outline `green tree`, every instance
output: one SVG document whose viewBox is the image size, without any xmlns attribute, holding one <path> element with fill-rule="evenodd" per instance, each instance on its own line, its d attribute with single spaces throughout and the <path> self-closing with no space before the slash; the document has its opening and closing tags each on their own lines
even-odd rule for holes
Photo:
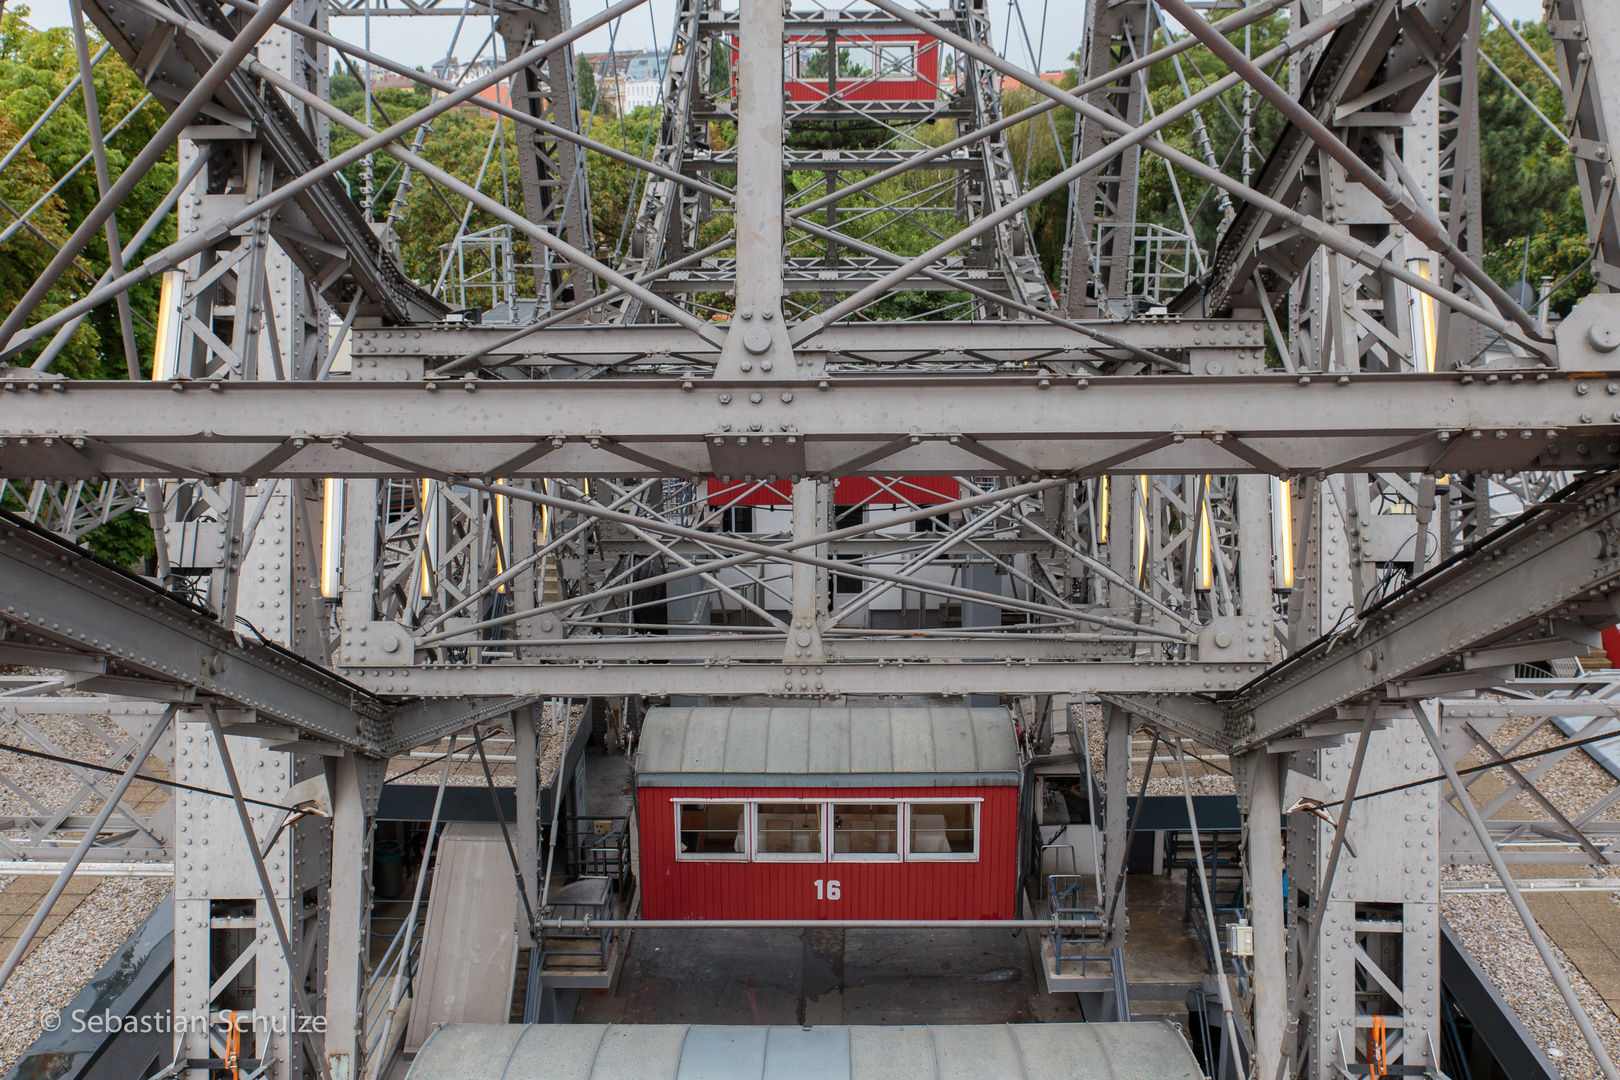
<svg viewBox="0 0 1620 1080">
<path fill-rule="evenodd" d="M 712 96 L 729 96 L 731 75 L 730 48 L 722 41 L 716 41 L 711 45 L 709 64 L 709 90 Z"/>
<path fill-rule="evenodd" d="M 870 51 L 845 48 L 839 48 L 838 53 L 840 79 L 866 78 L 872 75 Z M 827 49 L 814 49 L 800 49 L 798 61 L 798 78 L 808 81 L 826 81 L 829 66 Z"/>
<path fill-rule="evenodd" d="M 1559 282 L 1589 256 L 1586 225 L 1570 153 L 1560 137 L 1484 62 L 1479 75 L 1481 194 L 1486 270 L 1505 287 L 1522 277 L 1537 289 L 1543 276 Z M 1505 27 L 1494 23 L 1482 36 L 1482 50 L 1547 118 L 1563 117 L 1563 93 L 1513 41 Z M 1561 316 L 1593 288 L 1592 275 L 1583 271 L 1554 295 L 1550 308 Z M 1552 40 L 1542 24 L 1513 24 L 1549 67 L 1553 66 Z"/>
<path fill-rule="evenodd" d="M 0 176 L 0 228 L 10 228 L 60 180 L 61 185 L 0 248 L 0 309 L 9 310 L 38 278 L 58 249 L 100 198 L 94 165 L 80 162 L 91 151 L 82 95 L 77 89 Z M 0 154 L 10 150 L 79 71 L 70 30 L 60 28 L 39 32 L 27 24 L 28 7 L 10 8 L 0 20 Z M 144 84 L 113 52 L 95 67 L 95 90 L 106 131 L 128 119 L 107 141 L 108 168 L 114 181 L 167 117 L 159 101 L 147 102 L 129 116 L 147 94 Z M 51 370 L 77 378 L 125 378 L 127 373 L 115 306 L 108 303 L 90 314 L 56 360 Z M 178 178 L 171 149 L 118 208 L 117 219 L 123 244 L 127 243 Z M 66 305 L 109 268 L 105 234 L 99 230 L 35 314 L 42 318 Z M 159 283 L 151 280 L 131 290 L 138 353 L 149 372 Z M 147 254 L 173 241 L 175 234 L 172 216 L 146 244 Z M 18 362 L 31 362 L 43 348 L 43 343 L 24 353 Z M 92 54 L 104 43 L 93 33 L 89 36 Z"/>
<path fill-rule="evenodd" d="M 580 111 L 590 113 L 596 105 L 597 89 L 594 71 L 589 61 L 581 54 L 576 60 L 576 85 Z"/>
<path fill-rule="evenodd" d="M 10 228 L 25 213 L 28 220 L 0 245 L 0 310 L 10 310 L 42 275 L 57 250 L 100 199 L 94 164 L 81 162 L 91 150 L 82 94 L 77 89 L 0 174 L 0 228 Z M 79 71 L 71 32 L 62 28 L 40 31 L 28 25 L 29 8 L 18 5 L 0 16 L 0 154 L 14 149 L 22 136 Z M 114 52 L 95 68 L 94 87 L 106 131 L 128 118 L 107 140 L 108 169 L 114 181 L 167 117 L 159 101 L 141 103 L 147 89 Z M 80 379 L 128 378 L 116 305 L 105 304 L 90 313 L 52 364 L 52 371 Z M 174 151 L 170 149 L 118 207 L 117 222 L 124 247 L 177 180 Z M 99 229 L 68 271 L 54 286 L 34 314 L 40 319 L 62 309 L 109 269 L 106 235 Z M 86 539 L 91 549 L 127 565 L 139 561 L 154 549 L 145 518 L 127 516 L 102 527 Z M 159 285 L 154 279 L 130 290 L 137 350 L 143 372 L 150 372 Z M 172 215 L 164 221 L 136 259 L 172 243 L 176 234 Z M 41 342 L 12 361 L 31 364 L 45 346 Z M 89 45 L 93 54 L 104 42 L 92 32 Z"/>
</svg>

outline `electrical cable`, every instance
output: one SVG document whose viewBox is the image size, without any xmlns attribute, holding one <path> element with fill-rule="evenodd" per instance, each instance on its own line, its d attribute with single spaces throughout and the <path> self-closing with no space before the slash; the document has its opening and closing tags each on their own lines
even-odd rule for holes
<svg viewBox="0 0 1620 1080">
<path fill-rule="evenodd" d="M 447 754 L 442 754 L 426 761 L 422 764 L 388 778 L 390 782 L 398 780 L 427 768 L 432 765 L 442 763 Z M 474 749 L 480 747 L 484 740 L 494 733 L 493 729 L 479 736 L 464 750 L 453 750 L 449 753 L 464 753 L 468 755 L 467 763 L 471 763 L 472 759 L 470 755 Z"/>
<path fill-rule="evenodd" d="M 1233 776 L 1234 774 L 1231 770 L 1225 769 L 1208 760 L 1203 758 L 1191 749 L 1184 748 L 1183 752 L 1192 757 L 1201 763 L 1207 768 L 1228 776 Z"/>
<path fill-rule="evenodd" d="M 1549 748 L 1507 756 L 1485 764 L 1457 770 L 1459 776 L 1477 773 L 1562 751 L 1580 748 L 1598 742 L 1620 739 L 1620 730 L 1611 730 L 1599 734 L 1563 743 Z M 1356 801 L 1446 781 L 1446 775 L 1438 775 L 1356 795 Z M 1312 802 L 1307 806 L 1299 806 L 1300 810 L 1325 809 L 1341 805 L 1343 799 L 1319 804 Z"/>
<path fill-rule="evenodd" d="M 62 764 L 80 767 L 111 774 L 122 774 L 122 769 L 29 749 L 0 742 L 0 751 L 9 752 Z M 159 778 L 143 773 L 137 773 L 135 778 L 156 785 L 229 799 L 234 797 L 229 793 Z M 245 797 L 246 802 L 295 814 L 314 814 L 318 816 L 328 816 L 322 812 L 305 807 L 297 807 Z"/>
</svg>

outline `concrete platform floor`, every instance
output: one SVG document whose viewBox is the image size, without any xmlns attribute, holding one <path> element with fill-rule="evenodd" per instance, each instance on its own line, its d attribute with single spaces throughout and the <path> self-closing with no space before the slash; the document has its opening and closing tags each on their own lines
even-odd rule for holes
<svg viewBox="0 0 1620 1080">
<path fill-rule="evenodd" d="M 581 1023 L 828 1024 L 1021 1023 L 1083 1020 L 1075 995 L 1044 995 L 1024 936 L 1001 930 L 641 930 L 636 933 L 616 994 L 583 994 L 573 1020 Z"/>
<path fill-rule="evenodd" d="M 1547 936 L 1566 955 L 1615 1015 L 1620 1017 L 1620 894 L 1601 892 L 1581 893 L 1531 892 L 1525 894 L 1526 901 L 1536 921 Z M 1573 877 L 1572 868 L 1568 864 L 1547 866 L 1514 866 L 1513 871 L 1517 879 Z"/>
<path fill-rule="evenodd" d="M 825 1024 L 937 1024 L 1078 1021 L 1084 1019 L 1076 995 L 1044 993 L 1027 936 L 999 930 L 640 930 L 635 934 L 616 993 L 583 993 L 573 1020 L 582 1023 Z M 1203 982 L 1205 961 L 1195 935 L 1181 919 L 1185 885 L 1178 872 L 1170 877 L 1133 876 L 1126 887 L 1131 920 L 1126 959 L 1134 1013 L 1143 1018 L 1185 1019 L 1185 992 Z"/>
<path fill-rule="evenodd" d="M 1127 877 L 1125 905 L 1130 925 L 1124 950 L 1133 1016 L 1156 1015 L 1185 1020 L 1185 994 L 1203 983 L 1206 965 L 1203 950 L 1192 926 L 1183 919 L 1186 891 L 1185 870 L 1173 870 L 1168 876 L 1132 875 Z"/>
<path fill-rule="evenodd" d="M 1205 975 L 1204 953 L 1191 924 L 1184 921 L 1185 899 L 1185 870 L 1174 870 L 1166 876 L 1132 875 L 1127 879 L 1125 905 L 1130 923 L 1124 952 L 1133 1018 L 1185 1021 L 1187 992 L 1202 985 Z M 1108 978 L 1112 970 L 1104 953 L 1083 969 L 1078 961 L 1065 960 L 1064 974 Z M 1087 898 L 1096 896 L 1090 875 L 1084 875 L 1081 884 L 1081 895 Z"/>
</svg>

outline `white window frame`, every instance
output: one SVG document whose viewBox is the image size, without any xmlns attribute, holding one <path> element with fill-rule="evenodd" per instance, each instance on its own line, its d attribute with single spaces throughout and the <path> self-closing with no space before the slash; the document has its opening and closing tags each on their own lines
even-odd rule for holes
<svg viewBox="0 0 1620 1080">
<path fill-rule="evenodd" d="M 785 798 L 768 800 L 756 798 L 749 801 L 750 826 L 749 843 L 752 861 L 774 863 L 783 862 L 816 863 L 828 861 L 830 817 L 828 810 L 829 804 L 825 799 Z M 769 853 L 758 850 L 759 832 L 758 818 L 761 806 L 768 803 L 774 805 L 816 806 L 819 810 L 820 838 L 820 851 L 812 853 L 786 852 Z"/>
<path fill-rule="evenodd" d="M 840 55 L 839 84 L 859 84 L 871 81 L 875 78 L 875 65 L 877 54 L 874 47 L 867 39 L 842 39 L 836 48 L 840 54 L 847 53 L 852 63 L 863 63 L 868 69 L 865 74 L 843 75 L 842 70 L 843 55 Z"/>
<path fill-rule="evenodd" d="M 904 861 L 906 822 L 905 799 L 864 798 L 845 801 L 829 800 L 824 813 L 828 835 L 828 842 L 824 844 L 830 862 L 844 862 L 899 863 Z M 896 812 L 896 850 L 891 853 L 838 853 L 835 849 L 836 830 L 833 809 L 839 805 L 895 806 Z"/>
<path fill-rule="evenodd" d="M 750 808 L 750 800 L 741 798 L 700 798 L 687 797 L 671 797 L 674 821 L 675 858 L 677 862 L 752 862 L 753 837 L 752 816 Z M 741 805 L 745 842 L 745 850 L 741 852 L 727 852 L 691 853 L 682 850 L 682 835 L 681 807 L 685 805 L 722 805 Z"/>
<path fill-rule="evenodd" d="M 907 799 L 904 820 L 904 858 L 906 862 L 977 862 L 980 858 L 981 847 L 982 807 L 983 799 L 975 797 L 941 797 L 928 799 Z M 973 804 L 973 849 L 970 853 L 956 852 L 939 853 L 935 852 L 918 853 L 911 850 L 912 830 L 912 817 L 915 806 Z"/>
<path fill-rule="evenodd" d="M 917 862 L 977 862 L 981 859 L 982 797 L 809 799 L 702 798 L 670 797 L 673 813 L 675 858 L 677 862 L 819 863 L 828 862 L 891 864 Z M 898 812 L 899 851 L 893 853 L 839 853 L 835 851 L 834 807 L 838 805 L 894 805 Z M 741 805 L 745 830 L 745 852 L 689 853 L 681 850 L 681 806 L 688 805 Z M 812 853 L 766 853 L 758 850 L 760 806 L 767 803 L 820 807 L 820 851 Z M 969 852 L 913 852 L 911 848 L 913 811 L 916 806 L 973 804 L 973 850 Z"/>
<path fill-rule="evenodd" d="M 869 77 L 874 81 L 912 81 L 919 78 L 918 56 L 920 51 L 918 43 L 910 41 L 897 41 L 893 42 L 876 42 L 873 47 L 873 74 Z M 891 68 L 884 52 L 905 50 L 909 55 L 909 62 L 897 64 Z"/>
<path fill-rule="evenodd" d="M 793 43 L 793 61 L 791 78 L 797 81 L 809 82 L 813 84 L 825 82 L 825 75 L 819 76 L 805 75 L 802 70 L 808 60 L 818 51 L 823 53 L 827 52 L 825 39 L 821 39 L 819 45 L 809 41 Z"/>
</svg>

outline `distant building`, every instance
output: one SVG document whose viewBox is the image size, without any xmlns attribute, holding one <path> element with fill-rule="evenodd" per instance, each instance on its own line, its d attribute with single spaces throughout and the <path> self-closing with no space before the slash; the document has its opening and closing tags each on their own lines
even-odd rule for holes
<svg viewBox="0 0 1620 1080">
<path fill-rule="evenodd" d="M 488 75 L 497 69 L 503 63 L 492 56 L 481 58 L 465 64 L 456 59 L 436 61 L 430 70 L 439 78 L 452 83 L 461 83 L 475 80 Z"/>
<path fill-rule="evenodd" d="M 1024 87 L 1024 83 L 1010 76 L 1003 75 L 1000 84 L 1000 88 L 1002 92 L 1020 89 Z M 1066 75 L 1065 71 L 1046 71 L 1039 74 L 1043 81 L 1056 85 L 1061 83 Z"/>
<path fill-rule="evenodd" d="M 581 54 L 584 60 L 589 64 L 595 77 L 599 103 L 596 110 L 599 115 L 621 114 L 640 106 L 656 104 L 670 55 L 668 51 L 656 52 L 649 50 L 634 52 L 622 51 Z"/>
<path fill-rule="evenodd" d="M 656 106 L 659 102 L 659 97 L 670 56 L 669 51 L 655 52 L 647 50 L 634 57 L 629 63 L 624 74 L 623 108 L 627 111 L 643 106 Z"/>
<path fill-rule="evenodd" d="M 624 73 L 636 55 L 630 52 L 605 52 L 580 54 L 591 68 L 596 81 L 597 100 L 595 111 L 598 116 L 614 116 L 621 112 L 624 93 Z M 589 112 L 592 103 L 582 100 L 582 107 Z"/>
<path fill-rule="evenodd" d="M 392 88 L 413 89 L 422 84 L 408 77 L 379 69 L 374 69 L 371 81 L 373 91 Z"/>
</svg>

